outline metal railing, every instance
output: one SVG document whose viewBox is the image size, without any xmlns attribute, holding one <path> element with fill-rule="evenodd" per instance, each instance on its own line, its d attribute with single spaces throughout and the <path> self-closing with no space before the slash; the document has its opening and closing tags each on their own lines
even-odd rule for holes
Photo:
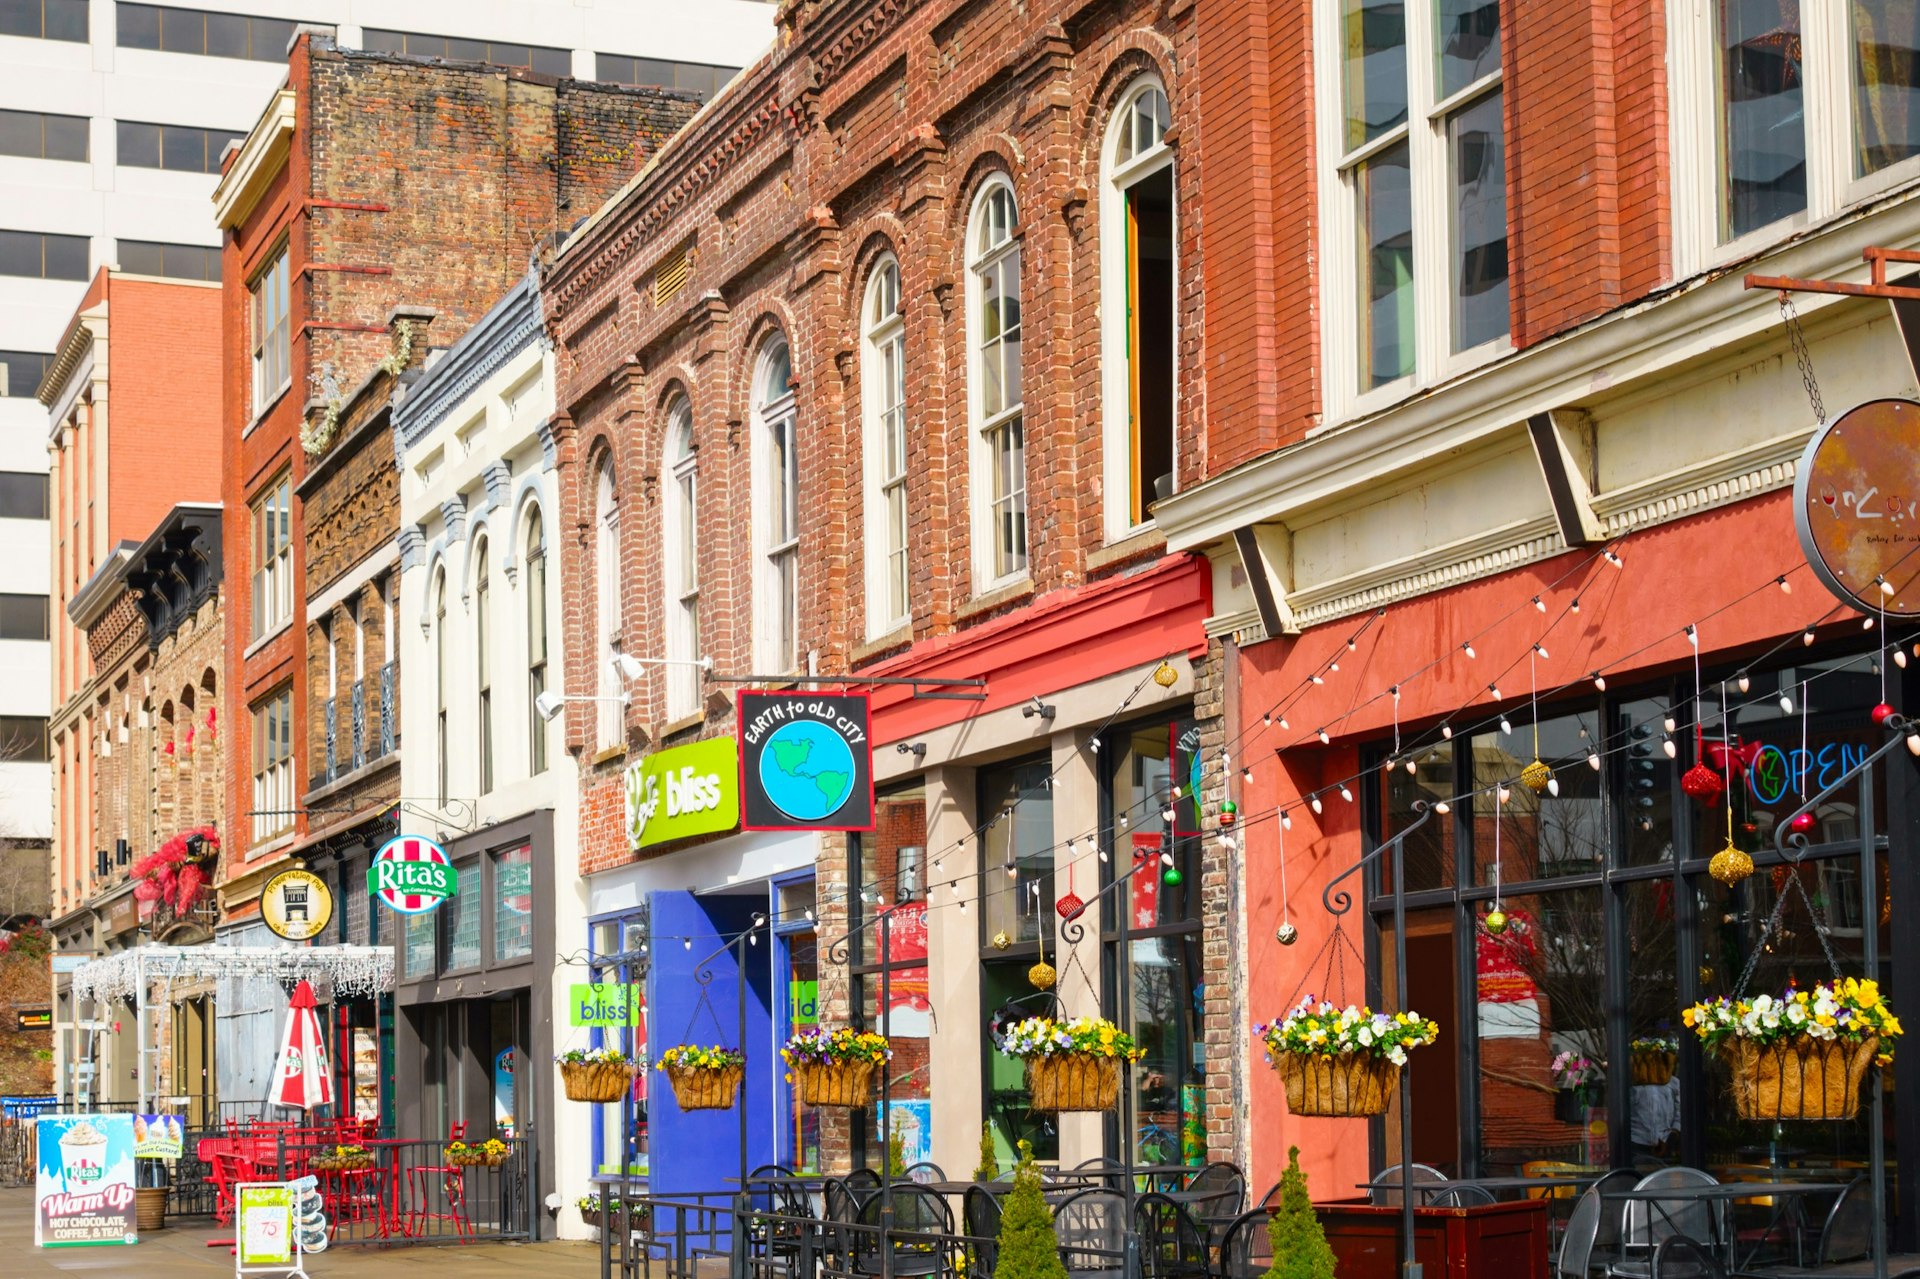
<svg viewBox="0 0 1920 1279">
<path fill-rule="evenodd" d="M 329 697 L 324 704 L 324 779 L 329 783 L 336 779 L 338 772 L 337 726 L 337 698 Z"/>
<path fill-rule="evenodd" d="M 500 1164 L 455 1165 L 447 1153 L 447 1141 L 378 1139 L 350 1142 L 280 1134 L 275 1137 L 272 1160 L 261 1169 L 267 1180 L 285 1180 L 310 1174 L 317 1177 L 336 1245 L 508 1241 L 532 1239 L 535 1204 L 534 1153 L 530 1137 L 505 1140 L 507 1154 Z M 328 1157 L 340 1143 L 361 1145 L 372 1158 L 366 1168 L 328 1167 Z"/>
<path fill-rule="evenodd" d="M 353 683 L 351 693 L 352 744 L 352 767 L 357 770 L 367 763 L 367 716 L 365 679 L 358 679 Z"/>
<path fill-rule="evenodd" d="M 396 748 L 395 722 L 396 718 L 396 662 L 390 661 L 380 667 L 380 757 L 391 755 Z"/>
</svg>

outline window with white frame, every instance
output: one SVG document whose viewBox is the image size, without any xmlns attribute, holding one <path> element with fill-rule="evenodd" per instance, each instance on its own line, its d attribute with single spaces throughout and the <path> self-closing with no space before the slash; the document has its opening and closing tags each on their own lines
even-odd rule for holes
<svg viewBox="0 0 1920 1279">
<path fill-rule="evenodd" d="M 691 664 L 701 658 L 699 631 L 698 494 L 697 450 L 694 442 L 692 407 L 687 397 L 681 394 L 674 399 L 667 416 L 666 440 L 669 477 L 664 493 L 666 601 L 666 657 L 672 663 L 665 668 L 668 718 L 679 719 L 695 714 L 700 707 L 700 670 Z"/>
<path fill-rule="evenodd" d="M 283 688 L 252 707 L 252 837 L 255 842 L 268 840 L 293 828 L 295 807 L 292 750 L 292 701 L 290 688 Z"/>
<path fill-rule="evenodd" d="M 974 562 L 977 593 L 1024 575 L 1028 571 L 1026 482 L 1023 414 L 1021 284 L 1022 247 L 1015 196 L 1010 181 L 998 174 L 984 185 L 973 203 L 968 236 L 969 278 L 969 400 L 974 439 L 972 445 Z"/>
<path fill-rule="evenodd" d="M 1329 416 L 1341 415 L 1360 395 L 1395 383 L 1433 381 L 1503 346 L 1510 331 L 1505 158 L 1499 0 L 1321 0 L 1318 18 L 1323 54 L 1320 139 L 1332 170 L 1324 187 Z M 1355 342 L 1337 337 L 1350 324 Z"/>
<path fill-rule="evenodd" d="M 1711 0 L 1702 8 L 1676 6 L 1668 16 L 1673 69 L 1672 143 L 1677 271 L 1683 275 L 1757 248 L 1746 237 L 1777 238 L 1914 176 L 1920 149 L 1920 5 L 1913 0 Z"/>
<path fill-rule="evenodd" d="M 901 305 L 898 260 L 888 255 L 871 272 L 863 306 L 862 396 L 864 424 L 866 560 L 865 570 L 869 637 L 883 636 L 908 623 L 909 608 L 906 411 L 905 406 L 905 328 Z"/>
<path fill-rule="evenodd" d="M 548 688 L 548 646 L 546 564 L 543 523 L 539 508 L 533 505 L 528 511 L 525 540 L 527 690 L 529 758 L 529 775 L 538 775 L 546 770 L 548 722 L 538 711 L 538 701 Z"/>
<path fill-rule="evenodd" d="M 252 402 L 255 414 L 261 413 L 291 382 L 290 339 L 290 281 L 287 249 L 283 247 L 277 256 L 255 279 L 251 287 Z"/>
<path fill-rule="evenodd" d="M 438 804 L 444 809 L 449 797 L 450 748 L 449 735 L 449 690 L 450 678 L 446 618 L 447 580 L 443 565 L 435 574 L 433 590 L 434 667 L 436 690 L 436 759 Z"/>
<path fill-rule="evenodd" d="M 291 475 L 282 473 L 251 506 L 252 543 L 251 620 L 251 638 L 258 639 L 279 629 L 290 621 L 293 589 L 291 558 Z"/>
<path fill-rule="evenodd" d="M 619 508 L 611 461 L 603 458 L 598 470 L 595 491 L 595 556 L 596 612 L 595 641 L 598 694 L 595 741 L 602 750 L 623 744 L 623 688 L 612 661 L 620 646 L 621 599 L 620 586 L 620 531 Z"/>
<path fill-rule="evenodd" d="M 1119 537 L 1149 521 L 1151 504 L 1175 490 L 1175 378 L 1177 329 L 1175 179 L 1173 155 L 1164 138 L 1171 125 L 1170 103 L 1161 84 L 1150 76 L 1134 84 L 1121 96 L 1109 127 L 1103 157 L 1101 248 L 1104 430 L 1106 528 L 1109 538 Z"/>
<path fill-rule="evenodd" d="M 482 537 L 476 539 L 473 595 L 477 698 L 475 727 L 478 738 L 478 794 L 489 794 L 493 787 L 493 732 L 491 667 L 491 610 L 489 541 Z"/>
<path fill-rule="evenodd" d="M 787 673 L 799 666 L 797 557 L 799 545 L 796 407 L 789 346 L 784 336 L 775 335 L 762 349 L 755 386 L 756 449 L 754 465 L 758 501 L 754 519 L 756 556 L 755 635 L 756 664 L 770 672 Z"/>
</svg>

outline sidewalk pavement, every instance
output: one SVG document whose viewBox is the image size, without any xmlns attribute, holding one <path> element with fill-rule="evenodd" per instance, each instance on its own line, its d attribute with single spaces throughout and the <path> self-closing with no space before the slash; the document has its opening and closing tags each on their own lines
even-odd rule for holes
<svg viewBox="0 0 1920 1279">
<path fill-rule="evenodd" d="M 209 1239 L 232 1237 L 231 1227 L 218 1227 L 209 1219 L 195 1218 L 141 1238 L 137 1245 L 47 1249 L 33 1247 L 33 1190 L 28 1188 L 0 1190 L 0 1274 L 10 1279 L 62 1279 L 80 1275 L 108 1279 L 214 1279 L 233 1273 L 234 1259 L 228 1247 L 207 1247 Z M 420 1266 L 439 1267 L 464 1279 L 521 1279 L 533 1273 L 544 1279 L 598 1279 L 598 1245 L 579 1242 L 546 1242 L 534 1244 L 493 1243 L 392 1246 L 343 1245 L 305 1259 L 306 1270 L 313 1279 L 396 1279 L 420 1275 Z"/>
</svg>

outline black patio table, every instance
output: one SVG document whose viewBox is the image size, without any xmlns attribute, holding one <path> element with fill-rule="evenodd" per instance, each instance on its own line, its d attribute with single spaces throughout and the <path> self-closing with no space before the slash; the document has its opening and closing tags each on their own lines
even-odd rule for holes
<svg viewBox="0 0 1920 1279">
<path fill-rule="evenodd" d="M 1770 1199 L 1770 1215 L 1760 1242 L 1771 1237 L 1789 1203 L 1795 1199 L 1820 1195 L 1837 1195 L 1847 1190 L 1850 1183 L 1791 1181 L 1732 1182 L 1710 1185 L 1676 1186 L 1643 1189 L 1635 1188 L 1603 1193 L 1603 1201 L 1625 1203 L 1646 1202 L 1680 1233 L 1665 1205 L 1686 1202 L 1725 1202 Z M 1737 1238 L 1730 1231 L 1724 1240 L 1699 1241 L 1724 1251 L 1730 1276 L 1765 1276 L 1769 1273 L 1743 1268 L 1737 1256 Z M 1751 1264 L 1761 1244 L 1757 1243 L 1745 1260 Z"/>
</svg>

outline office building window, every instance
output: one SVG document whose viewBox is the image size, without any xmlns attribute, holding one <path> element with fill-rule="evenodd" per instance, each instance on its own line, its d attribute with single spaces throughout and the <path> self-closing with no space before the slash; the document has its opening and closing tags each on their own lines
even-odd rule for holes
<svg viewBox="0 0 1920 1279">
<path fill-rule="evenodd" d="M 363 48 L 367 50 L 525 68 L 544 75 L 566 76 L 571 74 L 571 53 L 567 49 L 368 28 L 363 31 Z"/>
<path fill-rule="evenodd" d="M 288 254 L 284 248 L 270 265 L 257 276 L 251 288 L 251 327 L 253 406 L 257 416 L 289 386 L 291 376 L 290 347 L 290 310 Z"/>
<path fill-rule="evenodd" d="M 0 0 L 0 35 L 84 43 L 89 40 L 89 0 Z"/>
<path fill-rule="evenodd" d="M 49 481 L 47 474 L 32 472 L 0 472 L 0 519 L 47 519 L 49 512 Z"/>
<path fill-rule="evenodd" d="M 0 594 L 0 640 L 46 641 L 50 636 L 49 623 L 49 599 L 46 595 L 23 594 Z"/>
<path fill-rule="evenodd" d="M 44 717 L 19 716 L 0 716 L 0 763 L 13 762 L 47 762 L 51 758 L 48 740 L 47 721 Z"/>
<path fill-rule="evenodd" d="M 89 242 L 87 237 L 22 231 L 0 230 L 0 275 L 82 281 L 89 277 Z"/>
<path fill-rule="evenodd" d="M 283 474 L 253 506 L 252 634 L 256 639 L 278 629 L 290 620 L 292 596 L 291 545 L 291 480 Z"/>
<path fill-rule="evenodd" d="M 44 375 L 51 356 L 44 353 L 0 350 L 0 397 L 32 397 Z"/>
<path fill-rule="evenodd" d="M 292 721 L 291 688 L 281 690 L 253 707 L 252 768 L 252 834 L 255 841 L 268 839 L 293 828 L 295 811 L 292 750 Z"/>
<path fill-rule="evenodd" d="M 292 20 L 122 2 L 116 5 L 116 42 L 120 47 L 270 62 L 284 61 L 297 22 Z"/>
<path fill-rule="evenodd" d="M 206 174 L 219 173 L 223 150 L 231 142 L 239 141 L 244 135 L 236 132 L 187 126 L 120 121 L 116 123 L 117 163 L 127 166 Z"/>
<path fill-rule="evenodd" d="M 85 161 L 89 159 L 88 132 L 89 121 L 86 117 L 16 110 L 0 110 L 0 154 L 55 160 Z"/>
<path fill-rule="evenodd" d="M 670 88 L 695 92 L 704 100 L 709 99 L 738 73 L 738 67 L 694 63 L 601 53 L 596 56 L 596 79 L 623 85 Z"/>
<path fill-rule="evenodd" d="M 132 274 L 187 280 L 218 282 L 221 277 L 221 252 L 220 248 L 155 242 L 120 240 L 118 244 L 119 269 Z"/>
</svg>

